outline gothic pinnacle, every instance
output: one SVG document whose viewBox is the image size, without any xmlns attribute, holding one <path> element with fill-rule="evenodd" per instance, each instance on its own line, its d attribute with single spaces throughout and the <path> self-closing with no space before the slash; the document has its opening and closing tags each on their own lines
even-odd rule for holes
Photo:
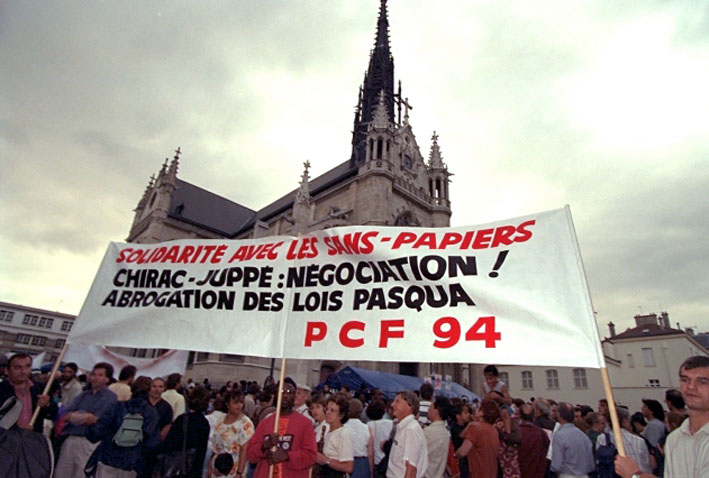
<svg viewBox="0 0 709 478">
<path fill-rule="evenodd" d="M 445 167 L 442 161 L 442 157 L 439 145 L 437 140 L 439 136 L 434 130 L 432 137 L 432 141 L 431 148 L 429 156 L 429 167 L 434 168 L 443 168 Z"/>
</svg>

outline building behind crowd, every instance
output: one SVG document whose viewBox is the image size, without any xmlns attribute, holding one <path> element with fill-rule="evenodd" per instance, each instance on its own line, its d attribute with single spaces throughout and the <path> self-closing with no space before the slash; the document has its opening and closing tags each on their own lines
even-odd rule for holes
<svg viewBox="0 0 709 478">
<path fill-rule="evenodd" d="M 166 160 L 156 176 L 152 177 L 137 205 L 127 241 L 138 243 L 152 243 L 180 239 L 246 239 L 277 235 L 295 235 L 333 227 L 358 225 L 449 227 L 452 212 L 449 191 L 450 173 L 442 158 L 437 135 L 433 134 L 429 154 L 424 158 L 409 120 L 410 105 L 402 93 L 401 83 L 395 84 L 393 58 L 390 47 L 386 2 L 381 3 L 377 24 L 374 47 L 371 51 L 368 68 L 359 91 L 352 92 L 357 104 L 354 116 L 350 158 L 332 157 L 333 169 L 311 180 L 307 161 L 297 189 L 287 192 L 274 201 L 259 209 L 243 205 L 189 182 L 178 175 L 179 161 L 200 161 L 193 157 L 181 157 L 179 147 L 171 161 Z M 209 375 L 217 380 L 258 379 L 271 370 L 271 359 L 238 355 L 238 343 L 234 343 L 234 354 L 199 352 L 191 354 L 188 375 L 197 380 Z M 388 372 L 424 377 L 435 373 L 475 389 L 480 374 L 472 365 L 457 364 L 387 363 L 357 362 L 351 364 Z M 335 360 L 293 360 L 288 362 L 288 373 L 298 380 L 317 384 L 344 364 Z M 127 350 L 133 354 L 146 354 L 142 351 Z M 293 177 L 293 186 L 298 185 L 298 179 Z"/>
<path fill-rule="evenodd" d="M 654 313 L 634 316 L 636 326 L 617 335 L 613 322 L 608 324 L 610 336 L 602 341 L 606 364 L 616 401 L 635 411 L 643 398 L 651 398 L 664 403 L 664 392 L 669 388 L 679 388 L 678 368 L 686 358 L 696 355 L 709 355 L 708 351 L 696 337 L 692 329 L 671 328 L 667 311 L 658 315 Z M 568 401 L 575 404 L 586 404 L 595 407 L 599 399 L 605 396 L 599 369 L 555 367 L 500 366 L 501 380 L 507 383 L 512 396 L 528 400 L 532 397 L 542 397 Z"/>
<path fill-rule="evenodd" d="M 75 320 L 75 316 L 11 303 L 0 302 L 0 355 L 20 353 L 27 353 L 33 356 L 46 352 L 45 359 L 47 362 L 56 360 L 63 346 Z"/>
</svg>

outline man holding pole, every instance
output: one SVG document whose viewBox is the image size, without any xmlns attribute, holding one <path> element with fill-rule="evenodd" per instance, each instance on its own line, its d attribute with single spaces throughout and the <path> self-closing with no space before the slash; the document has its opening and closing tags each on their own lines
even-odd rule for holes
<svg viewBox="0 0 709 478">
<path fill-rule="evenodd" d="M 39 417 L 34 424 L 34 431 L 41 433 L 43 425 L 43 420 L 49 411 L 49 396 L 42 394 L 41 388 L 30 380 L 32 361 L 31 355 L 23 353 L 19 353 L 10 357 L 8 364 L 8 380 L 0 383 L 0 406 L 10 397 L 15 396 L 23 405 L 22 411 L 17 422 L 18 426 L 25 429 L 32 429 L 30 423 L 34 409 L 37 405 L 41 409 Z"/>
<path fill-rule="evenodd" d="M 689 418 L 684 421 L 681 426 L 668 436 L 665 446 L 665 459 L 664 478 L 709 478 L 709 357 L 703 356 L 693 356 L 684 361 L 680 368 L 680 391 L 688 410 Z M 648 478 L 654 476 L 640 471 L 638 466 L 632 458 L 617 456 L 615 464 L 616 472 L 624 478 Z"/>
<path fill-rule="evenodd" d="M 296 387 L 292 383 L 284 382 L 282 388 L 282 395 L 280 411 L 277 427 L 278 433 L 273 433 L 276 422 L 276 413 L 272 413 L 259 422 L 254 434 L 248 444 L 247 457 L 250 462 L 257 463 L 255 478 L 265 478 L 269 476 L 269 467 L 273 465 L 273 478 L 307 478 L 311 467 L 316 461 L 317 450 L 313 426 L 310 419 L 301 414 L 294 411 Z"/>
</svg>

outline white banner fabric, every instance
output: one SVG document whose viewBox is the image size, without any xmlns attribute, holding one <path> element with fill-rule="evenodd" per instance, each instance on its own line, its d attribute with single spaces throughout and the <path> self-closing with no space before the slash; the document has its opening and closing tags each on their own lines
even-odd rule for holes
<svg viewBox="0 0 709 478">
<path fill-rule="evenodd" d="M 42 352 L 42 353 L 32 357 L 32 364 L 31 366 L 32 370 L 40 370 L 45 361 L 46 352 Z"/>
<path fill-rule="evenodd" d="M 245 240 L 180 240 L 157 244 L 111 243 L 70 336 L 68 342 L 151 348 L 171 348 L 268 357 L 318 359 L 517 364 L 571 366 L 597 368 L 605 365 L 569 207 L 479 226 L 439 228 L 354 226 L 317 231 L 297 238 L 284 236 Z"/>
<path fill-rule="evenodd" d="M 74 362 L 81 370 L 91 371 L 94 365 L 100 362 L 106 362 L 112 365 L 114 369 L 114 377 L 118 379 L 119 372 L 124 366 L 132 365 L 137 368 L 137 376 L 145 375 L 152 378 L 165 377 L 172 373 L 184 374 L 186 367 L 189 352 L 185 350 L 170 350 L 158 357 L 150 358 L 131 357 L 116 353 L 103 346 L 72 343 L 68 345 L 63 359 L 63 363 Z"/>
</svg>

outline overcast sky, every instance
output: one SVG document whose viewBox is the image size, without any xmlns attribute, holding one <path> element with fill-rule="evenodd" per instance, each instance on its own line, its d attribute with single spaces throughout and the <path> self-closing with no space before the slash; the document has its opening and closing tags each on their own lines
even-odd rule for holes
<svg viewBox="0 0 709 478">
<path fill-rule="evenodd" d="M 35 1 L 5 0 L 0 9 L 0 300 L 77 314 L 109 241 L 124 241 L 147 180 L 179 145 L 182 150 L 179 177 L 256 210 L 297 186 L 305 159 L 312 163 L 311 178 L 349 158 L 353 112 L 375 31 L 379 0 L 260 1 Z M 409 119 L 426 158 L 434 129 L 451 172 L 452 225 L 473 225 L 571 205 L 602 335 L 607 335 L 606 323 L 613 321 L 621 331 L 633 324 L 632 315 L 667 310 L 673 323 L 709 331 L 709 94 L 709 3 L 689 1 L 454 1 L 390 0 L 389 7 L 395 74 L 414 108 Z"/>
</svg>

